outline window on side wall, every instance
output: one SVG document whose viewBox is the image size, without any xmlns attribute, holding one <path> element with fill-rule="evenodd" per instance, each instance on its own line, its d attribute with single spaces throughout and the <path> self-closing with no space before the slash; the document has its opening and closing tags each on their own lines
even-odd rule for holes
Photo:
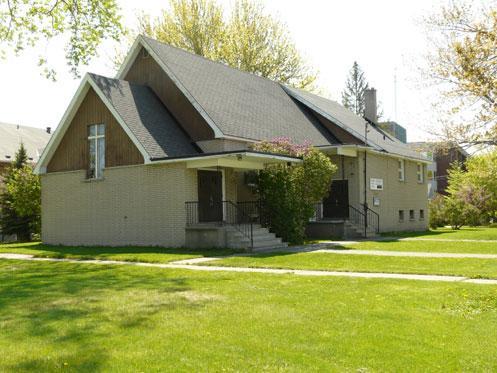
<svg viewBox="0 0 497 373">
<path fill-rule="evenodd" d="M 398 177 L 399 181 L 404 181 L 405 179 L 405 168 L 404 161 L 403 159 L 399 159 L 398 162 Z"/>
<path fill-rule="evenodd" d="M 417 179 L 418 183 L 423 183 L 424 181 L 424 175 L 423 173 L 424 169 L 423 164 L 419 163 L 417 165 Z"/>
<path fill-rule="evenodd" d="M 414 210 L 409 210 L 409 218 L 411 221 L 415 220 L 415 214 Z"/>
<path fill-rule="evenodd" d="M 419 218 L 420 220 L 424 220 L 424 211 L 422 208 L 419 212 Z"/>
<path fill-rule="evenodd" d="M 404 222 L 404 210 L 399 210 L 399 222 Z"/>
<path fill-rule="evenodd" d="M 90 179 L 99 179 L 103 177 L 103 171 L 105 167 L 105 124 L 96 124 L 88 126 L 88 140 L 89 158 L 88 173 L 87 177 Z"/>
</svg>

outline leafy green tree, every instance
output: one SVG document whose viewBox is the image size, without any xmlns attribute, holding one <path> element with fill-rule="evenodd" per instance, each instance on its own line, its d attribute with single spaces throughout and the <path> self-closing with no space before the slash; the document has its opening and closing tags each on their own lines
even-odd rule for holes
<svg viewBox="0 0 497 373">
<path fill-rule="evenodd" d="M 442 127 L 437 133 L 448 140 L 465 146 L 478 145 L 497 145 L 497 86 L 496 82 L 497 60 L 497 2 L 493 0 L 484 5 L 469 0 L 454 0 L 441 8 L 437 13 L 426 19 L 430 38 L 433 42 L 433 52 L 428 57 L 428 65 L 426 71 L 429 78 L 440 86 L 443 100 L 448 105 L 446 114 L 442 119 Z"/>
<path fill-rule="evenodd" d="M 30 241 L 32 233 L 39 233 L 40 225 L 41 190 L 38 176 L 34 175 L 32 168 L 27 163 L 27 154 L 22 142 L 14 160 L 8 170 L 4 178 L 4 189 L 0 195 L 0 227 L 3 234 L 10 235 L 16 235 L 19 241 Z"/>
<path fill-rule="evenodd" d="M 70 69 L 74 76 L 79 77 L 79 67 L 88 63 L 92 57 L 97 56 L 97 48 L 103 40 L 109 39 L 120 40 L 123 30 L 116 0 L 0 0 L 0 46 L 4 56 L 7 50 L 12 50 L 17 54 L 38 44 L 42 41 L 47 42 L 52 39 L 62 37 L 66 38 L 65 57 Z M 57 74 L 53 68 L 49 68 L 46 56 L 40 56 L 38 64 L 43 67 L 43 71 L 46 77 L 55 80 Z"/>
<path fill-rule="evenodd" d="M 170 0 L 170 8 L 163 11 L 161 16 L 155 18 L 145 15 L 140 16 L 140 32 L 158 40 L 169 44 L 226 64 L 230 66 L 299 88 L 308 89 L 313 89 L 317 74 L 307 66 L 290 37 L 288 32 L 284 25 L 268 14 L 260 3 L 253 2 L 249 0 L 240 0 L 235 2 L 232 10 L 228 17 L 224 17 L 222 6 L 214 0 Z"/>
<path fill-rule="evenodd" d="M 432 198 L 429 204 L 430 214 L 429 226 L 434 229 L 445 226 L 448 223 L 445 211 L 445 196 L 438 194 Z"/>
<path fill-rule="evenodd" d="M 286 138 L 279 138 L 272 141 L 262 142 L 253 146 L 256 150 L 292 156 L 302 157 L 302 163 L 293 166 L 283 165 L 272 165 L 260 171 L 257 183 L 257 190 L 262 202 L 264 216 L 269 222 L 271 230 L 288 242 L 298 244 L 303 242 L 305 235 L 305 229 L 310 219 L 314 214 L 314 206 L 329 194 L 332 175 L 337 169 L 326 155 L 306 144 L 302 145 L 296 145 Z"/>
<path fill-rule="evenodd" d="M 369 85 L 365 77 L 365 74 L 360 67 L 356 61 L 354 61 L 353 65 L 348 75 L 344 91 L 342 93 L 342 104 L 347 108 L 356 114 L 360 116 L 364 116 L 365 108 L 365 90 L 369 88 Z"/>
</svg>

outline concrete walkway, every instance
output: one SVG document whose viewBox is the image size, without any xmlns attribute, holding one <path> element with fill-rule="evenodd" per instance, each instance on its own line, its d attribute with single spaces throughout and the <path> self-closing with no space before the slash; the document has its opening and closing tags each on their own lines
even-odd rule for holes
<svg viewBox="0 0 497 373">
<path fill-rule="evenodd" d="M 403 238 L 398 238 L 393 240 L 404 241 L 428 241 L 435 242 L 433 241 L 446 242 L 465 242 L 484 243 L 495 243 L 497 246 L 497 240 L 488 240 L 466 239 L 455 239 L 433 238 L 424 238 L 410 237 L 407 237 Z"/>
<path fill-rule="evenodd" d="M 341 255 L 361 255 L 376 256 L 399 257 L 411 257 L 434 258 L 465 258 L 488 259 L 497 259 L 497 254 L 482 254 L 460 253 L 445 253 L 423 252 L 393 251 L 371 250 L 358 250 L 352 249 L 348 250 L 338 249 L 319 249 L 310 252 L 313 253 L 327 253 Z"/>
<path fill-rule="evenodd" d="M 84 260 L 68 259 L 46 258 L 37 258 L 32 255 L 22 254 L 13 254 L 5 253 L 0 255 L 0 259 L 9 259 L 35 261 L 50 262 L 62 262 L 84 264 L 117 265 L 123 265 L 175 269 L 215 272 L 217 271 L 245 273 L 260 273 L 278 275 L 291 274 L 301 276 L 340 277 L 350 277 L 357 278 L 380 279 L 417 280 L 424 281 L 447 282 L 454 282 L 480 284 L 497 285 L 497 280 L 489 279 L 472 279 L 461 276 L 424 275 L 408 274 L 382 273 L 352 272 L 328 271 L 306 270 L 284 269 L 255 268 L 239 267 L 203 266 L 192 264 L 181 264 L 186 261 L 173 262 L 166 264 L 104 260 Z M 205 260 L 211 258 L 201 258 Z"/>
</svg>

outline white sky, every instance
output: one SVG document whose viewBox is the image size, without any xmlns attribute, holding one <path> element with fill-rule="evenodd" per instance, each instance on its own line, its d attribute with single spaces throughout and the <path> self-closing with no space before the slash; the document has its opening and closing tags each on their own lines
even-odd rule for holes
<svg viewBox="0 0 497 373">
<path fill-rule="evenodd" d="M 436 123 L 436 113 L 431 106 L 435 98 L 433 90 L 419 87 L 420 75 L 417 70 L 427 50 L 426 36 L 419 22 L 422 17 L 437 8 L 440 2 L 433 0 L 402 1 L 370 0 L 325 1 L 321 0 L 291 1 L 287 0 L 264 0 L 267 10 L 286 24 L 299 49 L 307 59 L 320 73 L 318 83 L 331 98 L 339 101 L 346 77 L 354 59 L 362 67 L 370 84 L 377 89 L 386 119 L 394 120 L 407 128 L 409 141 L 426 140 L 429 136 L 424 130 Z M 73 79 L 65 65 L 63 49 L 56 42 L 49 46 L 29 51 L 19 57 L 10 56 L 5 60 L 0 60 L 0 121 L 40 127 L 56 127 L 79 84 L 79 79 Z M 121 0 L 125 23 L 129 26 L 135 25 L 135 11 L 141 10 L 154 15 L 167 4 L 167 0 Z M 101 56 L 81 71 L 89 71 L 108 76 L 115 76 L 110 60 L 114 50 L 108 46 L 101 51 Z M 49 60 L 58 68 L 58 80 L 54 83 L 43 78 L 36 64 L 39 55 L 47 51 Z M 397 110 L 395 110 L 394 77 L 396 72 L 397 79 Z M 229 6 L 231 0 L 220 0 L 224 5 Z"/>
</svg>

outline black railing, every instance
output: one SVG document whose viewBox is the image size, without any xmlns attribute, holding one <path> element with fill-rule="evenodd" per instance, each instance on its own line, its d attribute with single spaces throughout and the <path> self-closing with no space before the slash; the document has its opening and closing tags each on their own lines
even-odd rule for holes
<svg viewBox="0 0 497 373">
<path fill-rule="evenodd" d="M 357 226 L 364 228 L 366 228 L 366 220 L 365 215 L 363 211 L 361 211 L 353 206 L 349 205 L 348 207 L 349 209 L 349 220 Z"/>
<path fill-rule="evenodd" d="M 230 225 L 240 232 L 243 236 L 249 240 L 251 250 L 253 247 L 253 234 L 255 218 L 255 211 L 259 211 L 259 208 L 255 209 L 256 202 L 251 203 L 254 205 L 249 205 L 249 203 L 243 204 L 239 206 L 231 201 L 222 201 L 210 203 L 208 206 L 203 206 L 197 201 L 185 202 L 186 214 L 186 225 L 191 226 L 204 223 L 219 223 L 225 225 Z M 257 219 L 260 219 L 260 215 L 257 215 Z M 254 214 L 249 212 L 254 210 Z M 200 211 L 201 207 L 205 210 Z"/>
<path fill-rule="evenodd" d="M 368 207 L 366 207 L 366 230 L 368 230 L 372 231 L 377 234 L 379 233 L 379 214 L 372 210 Z"/>
</svg>

